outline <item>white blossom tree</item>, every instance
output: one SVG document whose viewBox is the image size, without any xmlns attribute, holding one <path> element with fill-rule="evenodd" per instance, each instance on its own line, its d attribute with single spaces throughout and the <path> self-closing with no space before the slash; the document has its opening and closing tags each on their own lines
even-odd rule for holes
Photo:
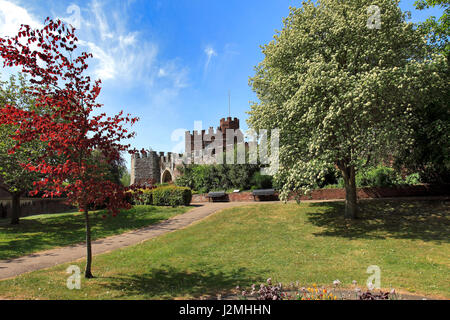
<svg viewBox="0 0 450 320">
<path fill-rule="evenodd" d="M 261 47 L 265 58 L 256 68 L 256 73 L 249 81 L 259 100 L 251 106 L 249 124 L 254 130 L 280 128 L 280 170 L 276 178 L 283 186 L 281 196 L 285 199 L 290 191 L 307 192 L 324 173 L 326 168 L 333 164 L 339 169 L 344 179 L 346 192 L 346 202 L 345 217 L 357 218 L 357 199 L 355 177 L 357 170 L 372 158 L 382 154 L 392 154 L 411 144 L 411 122 L 414 115 L 414 107 L 425 103 L 428 95 L 445 91 L 445 59 L 438 55 L 432 55 L 422 33 L 418 31 L 412 23 L 408 23 L 396 0 L 322 0 L 316 4 L 311 1 L 303 2 L 300 8 L 291 8 L 289 16 L 285 19 L 283 29 L 276 34 L 270 43 Z"/>
</svg>

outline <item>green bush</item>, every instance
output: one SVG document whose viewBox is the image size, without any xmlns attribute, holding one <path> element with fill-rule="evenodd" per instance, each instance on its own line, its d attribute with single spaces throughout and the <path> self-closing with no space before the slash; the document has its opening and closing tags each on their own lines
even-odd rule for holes
<svg viewBox="0 0 450 320">
<path fill-rule="evenodd" d="M 189 205 L 191 201 L 192 195 L 191 189 L 184 187 L 179 187 L 171 185 L 167 185 L 151 189 L 141 189 L 141 194 L 134 194 L 133 198 L 134 198 L 133 204 L 140 205 L 172 206 Z"/>
<path fill-rule="evenodd" d="M 258 171 L 256 171 L 253 175 L 251 179 L 251 186 L 252 184 L 251 190 L 258 189 L 268 189 L 272 188 L 273 184 L 273 180 L 272 176 L 267 175 L 263 175 Z"/>
<path fill-rule="evenodd" d="M 189 205 L 191 201 L 192 197 L 192 193 L 190 189 L 186 187 L 168 186 L 164 186 L 153 189 L 152 193 L 153 201 L 153 205 L 160 206 L 172 206 Z"/>
<path fill-rule="evenodd" d="M 414 173 L 409 175 L 405 178 L 405 183 L 409 185 L 416 185 L 420 183 L 421 183 L 420 173 Z"/>
<path fill-rule="evenodd" d="M 380 165 L 379 166 L 365 170 L 359 171 L 356 176 L 356 183 L 357 187 L 384 187 L 393 186 L 398 184 L 399 180 L 398 176 L 394 169 Z"/>
<path fill-rule="evenodd" d="M 167 183 L 157 183 L 153 186 L 158 187 L 169 186 L 172 184 L 165 182 Z"/>
<path fill-rule="evenodd" d="M 134 204 L 139 205 L 151 205 L 153 204 L 153 200 L 152 195 L 153 189 L 141 189 L 141 194 L 134 195 Z"/>
<path fill-rule="evenodd" d="M 368 187 L 385 187 L 405 185 L 416 185 L 423 182 L 420 173 L 415 173 L 408 175 L 404 180 L 400 175 L 394 168 L 387 167 L 382 165 L 379 165 L 375 167 L 371 167 L 364 169 L 360 169 L 357 173 L 355 178 L 357 187 L 359 188 Z M 345 188 L 344 179 L 336 175 L 337 183 L 326 183 L 320 188 L 326 189 Z"/>
<path fill-rule="evenodd" d="M 178 186 L 188 187 L 198 192 L 204 193 L 216 190 L 222 190 L 235 189 L 246 190 L 251 188 L 251 179 L 255 171 L 257 171 L 259 167 L 257 165 L 243 164 L 231 165 L 223 164 L 221 165 L 190 165 L 178 168 L 182 174 L 176 179 L 175 184 Z"/>
</svg>

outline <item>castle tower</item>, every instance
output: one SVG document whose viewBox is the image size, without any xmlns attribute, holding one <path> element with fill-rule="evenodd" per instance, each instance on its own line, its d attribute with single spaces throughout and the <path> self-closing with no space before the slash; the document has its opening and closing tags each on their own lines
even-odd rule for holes
<svg viewBox="0 0 450 320">
<path fill-rule="evenodd" d="M 143 184 L 148 183 L 151 181 L 160 182 L 160 156 L 154 151 L 142 152 L 144 153 L 136 154 L 132 155 L 131 160 L 131 184 Z"/>
<path fill-rule="evenodd" d="M 209 145 L 208 139 L 204 139 L 206 135 L 213 135 L 213 127 L 210 127 L 207 133 L 204 129 L 200 132 L 194 131 L 193 132 L 187 131 L 185 133 L 185 152 L 192 154 L 196 154 L 194 152 L 200 148 L 203 150 Z M 240 130 L 239 119 L 235 118 L 229 117 L 220 119 L 220 124 L 216 129 L 222 132 L 223 146 L 223 151 L 226 151 L 226 129 Z M 196 138 L 201 141 L 201 145 L 195 145 Z"/>
<path fill-rule="evenodd" d="M 208 131 L 204 130 L 200 131 L 185 131 L 185 155 L 178 155 L 170 153 L 166 154 L 162 152 L 148 151 L 132 155 L 131 160 L 131 184 L 149 184 L 174 181 L 180 173 L 177 166 L 187 163 L 207 163 L 211 160 L 214 160 L 216 154 L 220 156 L 220 149 L 223 148 L 223 152 L 227 152 L 227 130 L 234 130 L 237 132 L 232 132 L 233 137 L 229 137 L 233 142 L 230 143 L 231 147 L 244 141 L 243 135 L 240 131 L 239 122 L 238 118 L 227 117 L 220 120 L 220 125 L 215 132 L 213 127 L 210 127 Z M 223 144 L 212 144 L 217 139 L 222 139 Z M 245 147 L 248 151 L 248 143 L 245 141 Z M 200 162 L 193 161 L 200 160 Z"/>
<path fill-rule="evenodd" d="M 239 125 L 239 119 L 235 117 L 236 118 L 227 117 L 226 119 L 224 118 L 223 117 L 220 121 L 220 126 L 217 128 L 223 132 L 226 132 L 227 129 L 232 129 L 237 130 L 240 128 Z"/>
</svg>

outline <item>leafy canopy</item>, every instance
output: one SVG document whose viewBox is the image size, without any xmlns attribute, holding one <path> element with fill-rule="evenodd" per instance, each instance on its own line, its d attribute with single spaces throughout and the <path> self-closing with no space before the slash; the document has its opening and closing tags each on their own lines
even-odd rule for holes
<svg viewBox="0 0 450 320">
<path fill-rule="evenodd" d="M 40 175 L 34 172 L 31 172 L 24 167 L 24 164 L 36 161 L 45 146 L 37 140 L 28 142 L 23 144 L 18 152 L 11 154 L 9 152 L 16 144 L 12 137 L 17 130 L 19 126 L 11 124 L 2 124 L 0 127 L 0 187 L 10 193 L 15 193 L 20 194 L 33 189 L 33 183 L 39 179 Z M 0 108 L 6 107 L 6 104 L 13 105 L 22 110 L 35 110 L 34 96 L 24 93 L 29 84 L 23 74 L 19 74 L 18 76 L 12 75 L 8 81 L 0 82 Z"/>
<path fill-rule="evenodd" d="M 446 86 L 443 82 L 444 59 L 429 52 L 425 39 L 412 23 L 407 23 L 406 18 L 394 0 L 323 0 L 316 4 L 311 1 L 303 2 L 300 8 L 291 8 L 289 16 L 285 19 L 283 29 L 277 33 L 269 44 L 262 46 L 264 59 L 256 68 L 250 83 L 260 100 L 251 106 L 249 124 L 254 130 L 280 128 L 280 170 L 277 176 L 278 181 L 284 185 L 282 196 L 286 196 L 289 190 L 306 190 L 315 185 L 328 166 L 335 165 L 342 170 L 357 169 L 372 159 L 397 152 L 411 144 L 411 120 L 414 116 L 413 108 L 417 105 L 423 105 L 431 91 L 442 92 Z M 372 4 L 380 7 L 381 29 L 367 28 L 367 21 L 373 13 L 367 10 Z"/>
<path fill-rule="evenodd" d="M 438 6 L 444 9 L 443 15 L 437 19 L 434 16 L 429 18 L 424 22 L 420 24 L 421 29 L 425 31 L 428 35 L 432 45 L 438 50 L 444 53 L 448 56 L 450 53 L 449 37 L 450 35 L 450 2 L 447 0 L 418 0 L 414 3 L 417 9 L 421 10 L 432 7 Z"/>
<path fill-rule="evenodd" d="M 10 38 L 0 38 L 0 55 L 3 59 L 5 67 L 21 66 L 22 72 L 29 76 L 31 85 L 25 92 L 34 98 L 36 110 L 23 110 L 15 104 L 8 103 L 2 108 L 0 116 L 0 125 L 13 125 L 19 127 L 13 136 L 15 143 L 9 154 L 15 154 L 24 144 L 39 140 L 47 145 L 35 163 L 26 162 L 27 170 L 44 175 L 43 179 L 38 181 L 33 192 L 44 191 L 46 196 L 66 194 L 71 202 L 78 204 L 86 213 L 90 205 L 104 205 L 115 215 L 120 209 L 129 207 L 126 198 L 127 189 L 121 185 L 105 178 L 105 165 L 120 161 L 120 154 L 129 150 L 130 145 L 121 143 L 122 140 L 132 138 L 135 133 L 129 133 L 126 125 L 133 125 L 138 119 L 121 113 L 109 118 L 105 113 L 92 113 L 103 106 L 97 102 L 101 87 L 101 80 L 93 81 L 86 73 L 88 66 L 87 61 L 93 54 L 83 52 L 78 55 L 77 45 L 78 39 L 75 35 L 75 28 L 65 26 L 59 19 L 55 21 L 47 19 L 42 29 L 33 29 L 27 25 L 22 25 L 17 35 Z M 97 161 L 92 161 L 96 150 L 101 151 L 102 155 Z M 55 157 L 64 161 L 52 161 Z"/>
</svg>

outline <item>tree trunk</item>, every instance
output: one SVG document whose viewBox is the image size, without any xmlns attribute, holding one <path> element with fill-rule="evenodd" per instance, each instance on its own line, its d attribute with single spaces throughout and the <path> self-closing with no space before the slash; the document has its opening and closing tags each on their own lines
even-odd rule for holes
<svg viewBox="0 0 450 320">
<path fill-rule="evenodd" d="M 354 219 L 358 218 L 357 197 L 356 187 L 355 170 L 354 166 L 348 165 L 343 161 L 340 161 L 336 163 L 339 169 L 340 169 L 344 179 L 346 195 L 345 208 L 345 215 L 344 213 L 345 218 Z"/>
<path fill-rule="evenodd" d="M 357 200 L 356 184 L 355 177 L 355 168 L 352 166 L 347 168 L 347 173 L 344 177 L 346 194 L 345 209 L 345 218 L 356 219 L 358 215 Z"/>
<path fill-rule="evenodd" d="M 92 259 L 91 235 L 90 223 L 89 219 L 89 215 L 87 207 L 85 207 L 84 212 L 85 216 L 86 232 L 86 238 L 87 256 L 85 274 L 85 278 L 94 278 L 91 271 Z"/>
<path fill-rule="evenodd" d="M 12 196 L 12 212 L 11 223 L 12 225 L 16 225 L 19 224 L 19 220 L 21 213 L 20 200 L 21 196 L 20 193 L 13 193 Z"/>
</svg>

